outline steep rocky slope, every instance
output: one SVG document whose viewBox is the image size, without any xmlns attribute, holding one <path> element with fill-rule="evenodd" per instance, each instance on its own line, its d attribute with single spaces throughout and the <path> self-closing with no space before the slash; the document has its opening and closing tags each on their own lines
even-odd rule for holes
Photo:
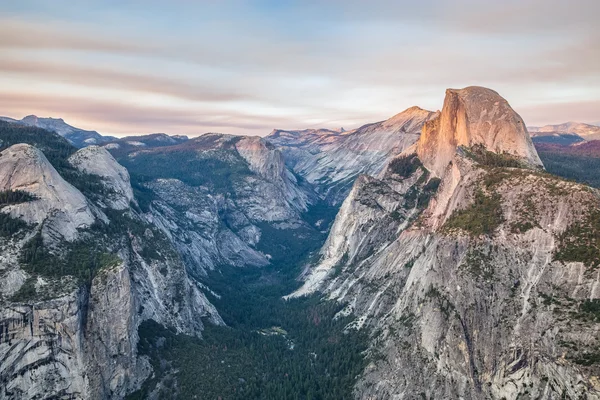
<svg viewBox="0 0 600 400">
<path fill-rule="evenodd" d="M 447 89 L 441 116 L 425 124 L 422 134 L 416 146 L 416 153 L 429 171 L 439 177 L 443 175 L 448 164 L 454 157 L 457 147 L 462 146 L 470 147 L 480 145 L 491 151 L 499 153 L 506 153 L 523 159 L 534 166 L 541 166 L 541 162 L 537 154 L 523 121 L 520 116 L 513 111 L 507 101 L 491 90 L 479 87 L 471 87 L 461 90 Z"/>
<path fill-rule="evenodd" d="M 483 88 L 449 89 L 440 118 L 427 123 L 417 145 L 392 161 L 380 179 L 365 177 L 358 179 L 339 212 L 318 264 L 305 272 L 304 285 L 291 296 L 301 296 L 318 291 L 346 306 L 340 315 L 353 315 L 356 321 L 347 328 L 371 328 L 370 363 L 355 388 L 355 397 L 368 399 L 411 398 L 518 399 L 600 398 L 600 197 L 596 190 L 545 173 L 519 116 L 495 92 Z M 441 160 L 435 157 L 435 150 L 440 150 Z"/>
<path fill-rule="evenodd" d="M 104 149 L 94 148 L 77 152 L 62 139 L 52 133 L 25 127 L 2 125 L 0 129 L 1 151 L 0 231 L 0 399 L 29 398 L 119 398 L 136 389 L 152 372 L 147 360 L 137 357 L 138 326 L 143 320 L 152 319 L 183 333 L 199 336 L 203 328 L 202 317 L 216 324 L 222 324 L 221 318 L 205 296 L 201 285 L 189 277 L 183 262 L 162 231 L 124 203 L 132 192 L 126 172 Z M 44 149 L 44 153 L 29 144 L 12 144 L 16 140 L 29 142 Z"/>
<path fill-rule="evenodd" d="M 292 131 L 274 130 L 266 139 L 280 148 L 292 170 L 311 184 L 315 185 L 320 194 L 333 204 L 339 204 L 344 200 L 358 174 L 377 175 L 391 158 L 416 142 L 424 123 L 437 114 L 416 107 L 412 107 L 385 121 L 369 124 L 350 132 L 341 132 L 325 130 Z"/>
<path fill-rule="evenodd" d="M 186 261 L 199 277 L 221 265 L 250 266 L 263 266 L 284 250 L 265 247 L 261 241 L 265 231 L 270 235 L 295 235 L 299 241 L 319 234 L 315 227 L 304 221 L 303 215 L 311 205 L 317 203 L 317 197 L 310 187 L 300 184 L 284 163 L 281 153 L 265 140 L 257 137 L 245 137 L 216 134 L 208 134 L 174 145 L 149 148 L 120 146 L 116 148 L 110 144 L 106 146 L 131 172 L 137 190 L 143 200 L 140 205 L 144 211 L 175 243 Z"/>
<path fill-rule="evenodd" d="M 0 191 L 25 191 L 34 197 L 33 201 L 17 204 L 10 204 L 4 207 L 2 211 L 22 220 L 29 224 L 43 225 L 45 238 L 57 241 L 64 240 L 72 241 L 77 237 L 78 229 L 88 228 L 95 220 L 94 214 L 85 196 L 78 190 L 62 178 L 40 150 L 28 144 L 17 144 L 3 151 L 0 157 Z"/>
<path fill-rule="evenodd" d="M 104 148 L 96 146 L 88 146 L 76 152 L 68 159 L 69 163 L 82 172 L 99 177 L 102 181 L 106 193 L 104 197 L 109 207 L 118 210 L 123 210 L 128 208 L 134 199 L 133 191 L 130 182 L 130 177 L 128 172 L 123 166 L 119 165 L 109 152 Z"/>
</svg>

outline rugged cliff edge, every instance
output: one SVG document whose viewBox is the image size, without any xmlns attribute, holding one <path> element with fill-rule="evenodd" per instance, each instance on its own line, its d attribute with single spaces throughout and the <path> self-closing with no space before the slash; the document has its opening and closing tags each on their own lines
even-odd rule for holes
<svg viewBox="0 0 600 400">
<path fill-rule="evenodd" d="M 384 121 L 365 125 L 353 131 L 308 130 L 302 131 L 294 131 L 274 130 L 266 139 L 281 149 L 289 166 L 297 174 L 316 187 L 318 192 L 331 204 L 340 204 L 346 197 L 359 174 L 376 175 L 381 172 L 390 159 L 417 141 L 423 124 L 438 114 L 416 107 L 412 107 Z"/>
<path fill-rule="evenodd" d="M 198 277 L 203 277 L 210 271 L 224 265 L 258 267 L 267 265 L 275 255 L 273 249 L 262 245 L 261 240 L 266 231 L 266 243 L 274 235 L 299 235 L 298 240 L 320 233 L 302 219 L 303 215 L 318 199 L 312 188 L 302 184 L 285 165 L 281 152 L 263 138 L 236 136 L 210 133 L 174 145 L 170 143 L 157 147 L 130 145 L 126 139 L 106 146 L 128 168 L 135 180 L 139 193 L 145 197 L 145 203 L 141 204 L 144 214 L 172 240 L 189 268 Z"/>
<path fill-rule="evenodd" d="M 152 319 L 179 332 L 200 336 L 203 327 L 202 318 L 217 324 L 224 323 L 203 293 L 200 285 L 189 277 L 179 256 L 162 232 L 129 206 L 132 196 L 128 173 L 104 149 L 93 148 L 77 151 L 53 133 L 23 127 L 0 132 L 3 146 L 14 140 L 32 140 L 51 156 L 47 158 L 39 149 L 28 144 L 15 144 L 0 151 L 0 283 L 0 399 L 31 398 L 70 398 L 93 399 L 119 398 L 136 389 L 152 372 L 147 360 L 137 357 L 138 326 L 143 320 Z"/>
<path fill-rule="evenodd" d="M 425 124 L 420 138 L 416 146 L 416 153 L 427 169 L 437 176 L 442 176 L 448 163 L 452 160 L 456 152 L 457 147 L 462 146 L 471 147 L 479 144 L 489 151 L 516 156 L 532 166 L 538 166 L 542 165 L 523 121 L 518 114 L 514 112 L 506 100 L 490 89 L 479 87 L 469 87 L 461 90 L 447 89 L 441 116 Z"/>
<path fill-rule="evenodd" d="M 304 286 L 291 296 L 319 292 L 346 305 L 341 314 L 357 317 L 348 328 L 371 328 L 370 363 L 355 388 L 356 398 L 465 398 L 469 399 L 566 398 L 600 398 L 600 194 L 595 190 L 545 173 L 521 119 L 496 92 L 479 87 L 448 91 L 440 117 L 425 124 L 421 138 L 413 148 L 391 161 L 381 179 L 366 177 L 358 179 L 339 212 L 318 264 L 306 271 Z"/>
</svg>

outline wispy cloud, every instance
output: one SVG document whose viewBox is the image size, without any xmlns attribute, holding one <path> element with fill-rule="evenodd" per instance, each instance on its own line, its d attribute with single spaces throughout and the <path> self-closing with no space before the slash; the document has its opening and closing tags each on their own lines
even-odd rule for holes
<svg viewBox="0 0 600 400">
<path fill-rule="evenodd" d="M 493 87 L 505 96 L 530 125 L 565 120 L 598 121 L 600 97 L 600 32 L 597 28 L 600 2 L 588 0 L 507 0 L 502 2 L 425 0 L 418 2 L 342 0 L 291 2 L 201 1 L 124 1 L 110 8 L 100 1 L 70 2 L 63 0 L 25 0 L 0 6 L 0 80 L 0 113 L 19 116 L 29 113 L 51 113 L 108 133 L 137 133 L 145 130 L 187 134 L 209 130 L 236 133 L 267 134 L 273 127 L 296 128 L 320 125 L 327 127 L 351 127 L 388 117 L 414 104 L 435 110 L 441 106 L 444 88 L 476 84 Z"/>
</svg>

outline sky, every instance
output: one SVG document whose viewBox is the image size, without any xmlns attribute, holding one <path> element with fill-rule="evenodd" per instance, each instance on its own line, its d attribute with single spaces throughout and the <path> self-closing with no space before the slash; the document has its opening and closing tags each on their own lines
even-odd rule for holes
<svg viewBox="0 0 600 400">
<path fill-rule="evenodd" d="M 272 129 L 339 128 L 353 129 L 366 123 L 384 120 L 413 105 L 432 110 L 440 110 L 446 89 L 478 85 L 492 88 L 504 96 L 529 126 L 571 121 L 600 123 L 600 0 L 368 0 L 264 0 L 256 1 L 212 0 L 100 0 L 0 0 L 0 115 L 18 118 L 33 114 L 43 117 L 60 117 L 72 125 L 116 136 L 157 132 L 194 135 L 212 132 L 266 136 Z"/>
</svg>

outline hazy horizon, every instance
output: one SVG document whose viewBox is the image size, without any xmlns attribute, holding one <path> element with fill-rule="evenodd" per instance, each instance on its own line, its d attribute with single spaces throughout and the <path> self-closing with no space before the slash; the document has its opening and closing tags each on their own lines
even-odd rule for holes
<svg viewBox="0 0 600 400">
<path fill-rule="evenodd" d="M 384 120 L 414 105 L 434 111 L 442 107 L 445 89 L 479 85 L 497 90 L 524 119 L 529 127 L 573 121 L 598 124 L 600 117 L 600 55 L 596 48 L 600 35 L 596 20 L 600 7 L 597 1 L 534 0 L 497 2 L 428 0 L 417 4 L 378 0 L 367 4 L 359 1 L 252 1 L 197 2 L 125 1 L 111 7 L 97 1 L 72 2 L 41 0 L 29 0 L 1 5 L 0 28 L 0 115 L 18 119 L 28 115 L 59 118 L 76 127 L 116 136 L 161 132 L 194 136 L 208 132 L 265 136 L 273 129 L 339 128 L 352 129 L 367 123 Z"/>
</svg>

